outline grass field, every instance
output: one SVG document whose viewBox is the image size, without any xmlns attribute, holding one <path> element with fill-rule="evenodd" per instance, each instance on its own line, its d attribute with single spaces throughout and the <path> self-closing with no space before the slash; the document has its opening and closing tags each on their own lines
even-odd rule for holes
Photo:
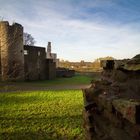
<svg viewBox="0 0 140 140">
<path fill-rule="evenodd" d="M 89 84 L 92 79 L 93 81 L 93 77 L 82 75 L 75 75 L 75 76 L 68 78 L 57 78 L 53 80 L 38 81 L 32 82 L 33 84 L 48 85 L 52 85 L 57 84 L 61 85 L 74 84 L 72 85 L 79 84 Z"/>
<path fill-rule="evenodd" d="M 51 80 L 34 81 L 18 82 L 0 82 L 0 92 L 20 91 L 33 90 L 40 90 L 44 88 L 45 89 L 49 88 L 50 89 L 52 89 L 53 86 L 54 88 L 54 89 L 61 86 L 62 88 L 60 89 L 66 89 L 62 87 L 68 86 L 85 85 L 90 84 L 91 80 L 93 80 L 93 78 L 89 76 L 81 75 L 76 75 L 76 76 L 68 78 L 58 78 Z M 74 88 L 69 88 L 72 89 Z M 52 87 L 50 88 L 48 87 Z"/>
<path fill-rule="evenodd" d="M 64 91 L 42 91 L 30 92 L 8 93 L 0 93 L 0 140 L 82 140 L 84 139 L 82 131 L 82 103 L 83 105 L 82 92 L 79 90 L 66 90 Z"/>
</svg>

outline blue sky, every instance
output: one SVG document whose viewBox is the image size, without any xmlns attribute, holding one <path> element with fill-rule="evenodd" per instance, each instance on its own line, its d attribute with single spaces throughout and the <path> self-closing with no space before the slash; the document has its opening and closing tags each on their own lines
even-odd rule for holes
<svg viewBox="0 0 140 140">
<path fill-rule="evenodd" d="M 30 33 L 34 37 L 37 42 L 36 45 L 46 47 L 48 41 L 52 41 L 52 50 L 57 53 L 59 58 L 72 61 L 81 61 L 79 60 L 92 61 L 99 57 L 112 56 L 118 59 L 126 58 L 130 58 L 134 56 L 140 52 L 140 0 L 37 0 L 0 0 L 0 19 L 7 20 L 11 23 L 14 22 L 18 22 L 24 26 L 24 31 Z"/>
</svg>

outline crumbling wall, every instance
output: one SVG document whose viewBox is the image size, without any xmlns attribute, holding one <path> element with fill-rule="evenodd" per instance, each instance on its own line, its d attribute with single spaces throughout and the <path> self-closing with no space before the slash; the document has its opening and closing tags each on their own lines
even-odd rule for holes
<svg viewBox="0 0 140 140">
<path fill-rule="evenodd" d="M 101 80 L 92 83 L 90 88 L 83 90 L 84 104 L 83 115 L 85 132 L 86 140 L 125 140 L 123 139 L 130 140 L 140 140 L 140 92 L 139 94 L 140 88 L 140 55 L 130 60 L 117 61 L 112 60 L 102 62 L 102 67 L 103 65 L 104 70 L 102 74 Z"/>
<path fill-rule="evenodd" d="M 1 21 L 0 24 L 0 80 L 5 81 L 9 81 L 28 80 L 37 80 L 54 79 L 56 76 L 56 64 L 54 61 L 54 59 L 46 60 L 46 52 L 45 48 L 34 46 L 24 46 L 24 49 L 23 46 L 23 27 L 19 24 L 15 23 L 12 25 L 8 25 L 10 24 L 6 21 Z M 50 41 L 48 45 L 51 45 Z M 50 50 L 48 51 L 51 51 L 51 47 Z"/>
<path fill-rule="evenodd" d="M 54 59 L 46 59 L 46 71 L 47 77 L 45 77 L 49 80 L 57 78 L 56 77 L 56 63 L 52 60 Z"/>
<path fill-rule="evenodd" d="M 66 68 L 57 68 L 56 71 L 56 76 L 59 77 L 71 77 L 75 76 L 75 70 L 70 70 Z"/>
<path fill-rule="evenodd" d="M 12 25 L 8 25 L 10 24 L 6 21 L 1 21 L 0 24 L 0 39 L 1 57 L 1 77 L 2 81 L 11 81 L 24 80 L 24 63 L 23 46 L 23 27 L 19 24 L 15 23 Z"/>
<path fill-rule="evenodd" d="M 48 79 L 48 80 L 56 78 L 56 63 L 52 60 L 54 59 L 46 59 L 46 52 L 45 48 L 41 47 L 31 46 L 26 46 L 25 44 L 24 48 L 24 52 L 25 68 L 24 66 L 25 70 L 25 79 L 28 80 L 44 80 Z"/>
<path fill-rule="evenodd" d="M 24 67 L 25 71 L 25 80 L 45 80 L 47 78 L 46 65 L 46 53 L 45 48 L 33 46 L 28 46 L 24 45 L 24 59 L 25 63 Z"/>
</svg>

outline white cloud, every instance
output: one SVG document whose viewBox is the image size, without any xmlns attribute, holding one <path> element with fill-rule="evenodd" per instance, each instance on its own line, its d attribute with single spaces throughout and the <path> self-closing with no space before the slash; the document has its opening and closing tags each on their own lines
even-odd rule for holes
<svg viewBox="0 0 140 140">
<path fill-rule="evenodd" d="M 42 1 L 35 1 L 33 7 L 33 9 L 24 9 L 29 11 L 29 18 L 20 13 L 20 11 L 16 10 L 17 4 L 16 6 L 16 2 L 11 9 L 8 5 L 0 10 L 0 14 L 10 21 L 14 20 L 20 23 L 24 26 L 26 32 L 31 33 L 35 38 L 37 42 L 37 45 L 42 46 L 46 46 L 48 41 L 52 41 L 53 48 L 52 48 L 54 52 L 58 53 L 58 57 L 69 60 L 74 61 L 78 61 L 82 59 L 84 60 L 91 61 L 98 57 L 107 56 L 112 56 L 118 58 L 133 57 L 135 54 L 140 53 L 140 40 L 139 42 L 140 35 L 140 31 L 136 31 L 131 27 L 134 27 L 135 23 L 131 24 L 123 25 L 107 24 L 106 22 L 100 23 L 95 20 L 84 20 L 76 19 L 69 16 L 75 12 L 75 11 L 79 12 L 79 9 L 75 9 L 73 10 L 71 5 L 64 5 L 64 9 L 62 5 L 62 9 L 57 7 L 57 3 L 49 1 L 45 3 Z M 30 16 L 30 10 L 35 14 Z M 23 5 L 18 5 L 18 9 Z"/>
</svg>

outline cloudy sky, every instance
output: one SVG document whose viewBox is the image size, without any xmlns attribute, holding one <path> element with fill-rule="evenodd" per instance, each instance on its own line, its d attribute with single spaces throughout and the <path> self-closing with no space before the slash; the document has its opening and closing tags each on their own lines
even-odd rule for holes
<svg viewBox="0 0 140 140">
<path fill-rule="evenodd" d="M 18 22 L 24 26 L 24 31 L 30 33 L 34 37 L 37 42 L 36 45 L 46 47 L 48 41 L 52 41 L 52 50 L 57 53 L 59 58 L 72 61 L 81 61 L 79 60 L 92 61 L 99 57 L 112 56 L 119 59 L 124 58 L 130 58 L 139 53 L 140 53 L 140 0 L 0 0 L 0 20 L 7 20 L 11 23 L 14 22 Z"/>
</svg>

